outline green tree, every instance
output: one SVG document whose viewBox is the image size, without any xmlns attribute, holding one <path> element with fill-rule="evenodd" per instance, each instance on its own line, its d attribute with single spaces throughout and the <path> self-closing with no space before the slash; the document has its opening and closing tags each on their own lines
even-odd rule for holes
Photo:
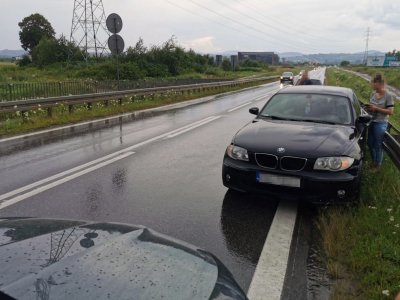
<svg viewBox="0 0 400 300">
<path fill-rule="evenodd" d="M 66 40 L 65 36 L 61 36 L 59 39 L 49 38 L 45 37 L 41 39 L 38 45 L 33 49 L 32 54 L 32 62 L 37 65 L 42 67 L 43 66 L 59 62 L 66 62 L 69 58 L 75 61 L 79 60 L 83 60 L 83 56 L 80 49 L 72 43 Z"/>
<path fill-rule="evenodd" d="M 225 71 L 230 71 L 232 68 L 231 62 L 228 58 L 224 58 L 222 62 L 222 69 Z"/>
<path fill-rule="evenodd" d="M 350 62 L 348 61 L 342 61 L 340 64 L 340 66 L 344 66 L 342 67 L 350 65 Z"/>
<path fill-rule="evenodd" d="M 33 49 L 38 45 L 41 39 L 45 37 L 49 39 L 54 38 L 55 32 L 52 26 L 48 20 L 40 14 L 36 13 L 24 18 L 21 22 L 18 23 L 20 29 L 19 35 L 22 48 L 32 53 Z"/>
</svg>

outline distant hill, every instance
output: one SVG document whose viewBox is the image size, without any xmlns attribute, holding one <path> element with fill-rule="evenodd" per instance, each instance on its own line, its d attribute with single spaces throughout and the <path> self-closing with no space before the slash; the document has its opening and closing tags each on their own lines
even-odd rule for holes
<svg viewBox="0 0 400 300">
<path fill-rule="evenodd" d="M 5 50 L 0 50 L 0 58 L 10 58 L 24 55 L 27 52 L 23 50 L 13 50 L 3 49 Z"/>
<path fill-rule="evenodd" d="M 278 53 L 279 57 L 282 58 L 289 58 L 294 57 L 303 56 L 304 54 L 297 52 L 284 52 L 282 53 Z"/>
<path fill-rule="evenodd" d="M 325 64 L 339 64 L 344 60 L 348 61 L 352 64 L 359 64 L 363 63 L 364 57 L 364 52 L 350 53 L 329 53 L 309 54 L 305 54 L 298 52 L 283 52 L 278 54 L 281 60 L 283 59 L 287 62 L 299 63 L 310 62 Z M 373 50 L 369 50 L 369 56 L 383 56 L 386 54 L 379 51 Z M 218 54 L 222 54 L 224 56 L 236 55 L 238 51 L 229 50 Z M 216 55 L 213 53 L 209 55 Z"/>
<path fill-rule="evenodd" d="M 339 64 L 343 61 L 348 61 L 352 64 L 361 64 L 364 59 L 364 52 L 360 52 L 356 53 L 340 53 L 318 54 L 298 55 L 300 56 L 282 57 L 288 62 L 300 63 L 307 62 L 311 62 L 325 64 Z M 372 50 L 368 52 L 369 56 L 375 55 L 378 56 L 384 56 L 385 53 L 378 51 Z"/>
</svg>

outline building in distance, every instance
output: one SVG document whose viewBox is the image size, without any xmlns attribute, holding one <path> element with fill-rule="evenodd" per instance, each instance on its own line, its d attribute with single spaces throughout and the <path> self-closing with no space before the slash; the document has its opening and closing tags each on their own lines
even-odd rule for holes
<svg viewBox="0 0 400 300">
<path fill-rule="evenodd" d="M 251 60 L 258 61 L 271 65 L 278 64 L 279 62 L 279 56 L 273 52 L 238 52 L 238 56 L 239 62 L 241 62 L 247 60 Z"/>
</svg>

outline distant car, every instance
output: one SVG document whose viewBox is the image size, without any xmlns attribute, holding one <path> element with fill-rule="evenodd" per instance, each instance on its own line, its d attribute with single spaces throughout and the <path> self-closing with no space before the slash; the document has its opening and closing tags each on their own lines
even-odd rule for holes
<svg viewBox="0 0 400 300">
<path fill-rule="evenodd" d="M 291 72 L 284 72 L 280 78 L 280 82 L 281 84 L 288 83 L 293 84 L 294 82 L 294 74 Z"/>
<path fill-rule="evenodd" d="M 17 218 L 6 219 L 2 218 L 0 222 L 0 299 L 248 299 L 225 266 L 211 253 L 161 234 L 144 227 L 117 223 L 100 223 L 64 220 Z"/>
<path fill-rule="evenodd" d="M 364 154 L 366 129 L 371 117 L 363 113 L 359 102 L 353 91 L 347 88 L 312 85 L 310 86 L 297 86 L 281 89 L 269 100 L 261 110 L 255 107 L 250 109 L 250 113 L 257 115 L 255 119 L 237 132 L 227 149 L 223 160 L 222 177 L 223 183 L 226 187 L 243 192 L 258 192 L 280 197 L 297 198 L 317 203 L 348 202 L 357 199 L 359 194 L 362 164 Z"/>
</svg>

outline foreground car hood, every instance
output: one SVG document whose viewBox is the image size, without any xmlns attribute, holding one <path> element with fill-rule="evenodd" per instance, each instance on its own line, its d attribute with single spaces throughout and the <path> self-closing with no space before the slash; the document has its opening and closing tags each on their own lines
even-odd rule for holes
<svg viewBox="0 0 400 300">
<path fill-rule="evenodd" d="M 188 244 L 176 240 L 143 227 L 123 224 L 107 223 L 91 223 L 76 221 L 40 219 L 2 219 L 0 223 L 0 291 L 18 299 L 169 299 L 246 299 L 245 295 L 226 268 L 211 254 Z"/>
<path fill-rule="evenodd" d="M 236 135 L 233 143 L 252 152 L 277 154 L 277 148 L 284 147 L 285 151 L 283 155 L 311 158 L 316 157 L 338 155 L 349 155 L 350 148 L 354 145 L 355 141 L 354 136 L 354 129 L 349 126 L 329 125 L 315 123 L 297 122 L 261 120 L 256 120 L 254 123 L 250 123 L 241 129 Z"/>
</svg>

